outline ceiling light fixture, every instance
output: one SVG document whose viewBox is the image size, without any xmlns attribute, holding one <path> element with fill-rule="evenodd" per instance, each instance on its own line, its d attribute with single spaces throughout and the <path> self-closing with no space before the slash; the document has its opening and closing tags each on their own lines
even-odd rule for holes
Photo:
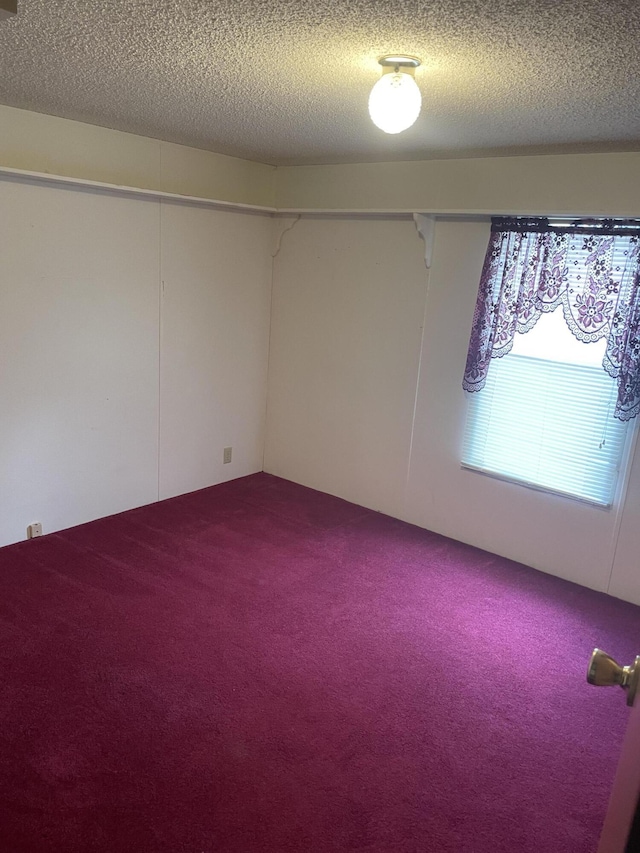
<svg viewBox="0 0 640 853">
<path fill-rule="evenodd" d="M 390 134 L 400 133 L 413 125 L 418 117 L 421 107 L 421 94 L 414 77 L 415 70 L 421 63 L 417 58 L 404 55 L 387 55 L 378 60 L 383 69 L 382 76 L 372 88 L 369 98 L 369 113 L 374 124 L 383 131 Z"/>
</svg>

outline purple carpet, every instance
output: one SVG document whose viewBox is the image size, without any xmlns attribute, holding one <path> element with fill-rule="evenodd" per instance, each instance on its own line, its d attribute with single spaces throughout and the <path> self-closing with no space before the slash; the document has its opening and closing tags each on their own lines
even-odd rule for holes
<svg viewBox="0 0 640 853">
<path fill-rule="evenodd" d="M 640 651 L 640 609 L 303 487 L 260 474 L 0 550 L 0 850 L 10 853 L 266 853 L 344 851 L 382 853 L 594 853 L 628 713 L 621 690 L 590 688 L 584 680 L 588 657 L 595 644 L 627 663 Z"/>
</svg>

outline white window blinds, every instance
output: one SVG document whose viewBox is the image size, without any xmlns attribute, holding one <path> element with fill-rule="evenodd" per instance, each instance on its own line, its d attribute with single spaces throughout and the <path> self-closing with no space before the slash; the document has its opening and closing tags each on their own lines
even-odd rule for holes
<svg viewBox="0 0 640 853">
<path fill-rule="evenodd" d="M 469 406 L 462 453 L 463 466 L 605 506 L 611 505 L 623 454 L 627 425 L 613 418 L 617 390 L 615 382 L 599 367 L 552 361 L 512 353 L 492 362 L 484 390 L 469 395 Z"/>
</svg>

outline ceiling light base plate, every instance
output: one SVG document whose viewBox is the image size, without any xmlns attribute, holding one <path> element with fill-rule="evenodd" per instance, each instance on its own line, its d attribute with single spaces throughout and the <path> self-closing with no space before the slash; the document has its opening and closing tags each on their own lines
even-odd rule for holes
<svg viewBox="0 0 640 853">
<path fill-rule="evenodd" d="M 416 57 L 408 55 L 393 54 L 383 56 L 378 59 L 378 63 L 382 66 L 383 73 L 396 72 L 402 67 L 403 72 L 413 75 L 416 68 L 421 65 L 421 61 Z"/>
</svg>

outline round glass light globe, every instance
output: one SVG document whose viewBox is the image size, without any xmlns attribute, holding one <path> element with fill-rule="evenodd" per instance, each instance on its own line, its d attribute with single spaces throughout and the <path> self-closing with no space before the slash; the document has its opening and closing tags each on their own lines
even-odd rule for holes
<svg viewBox="0 0 640 853">
<path fill-rule="evenodd" d="M 417 119 L 421 108 L 421 94 L 419 88 L 411 74 L 400 72 L 390 72 L 383 75 L 372 88 L 368 102 L 370 116 L 374 124 L 386 133 L 393 134 L 399 133 L 413 125 Z"/>
</svg>

